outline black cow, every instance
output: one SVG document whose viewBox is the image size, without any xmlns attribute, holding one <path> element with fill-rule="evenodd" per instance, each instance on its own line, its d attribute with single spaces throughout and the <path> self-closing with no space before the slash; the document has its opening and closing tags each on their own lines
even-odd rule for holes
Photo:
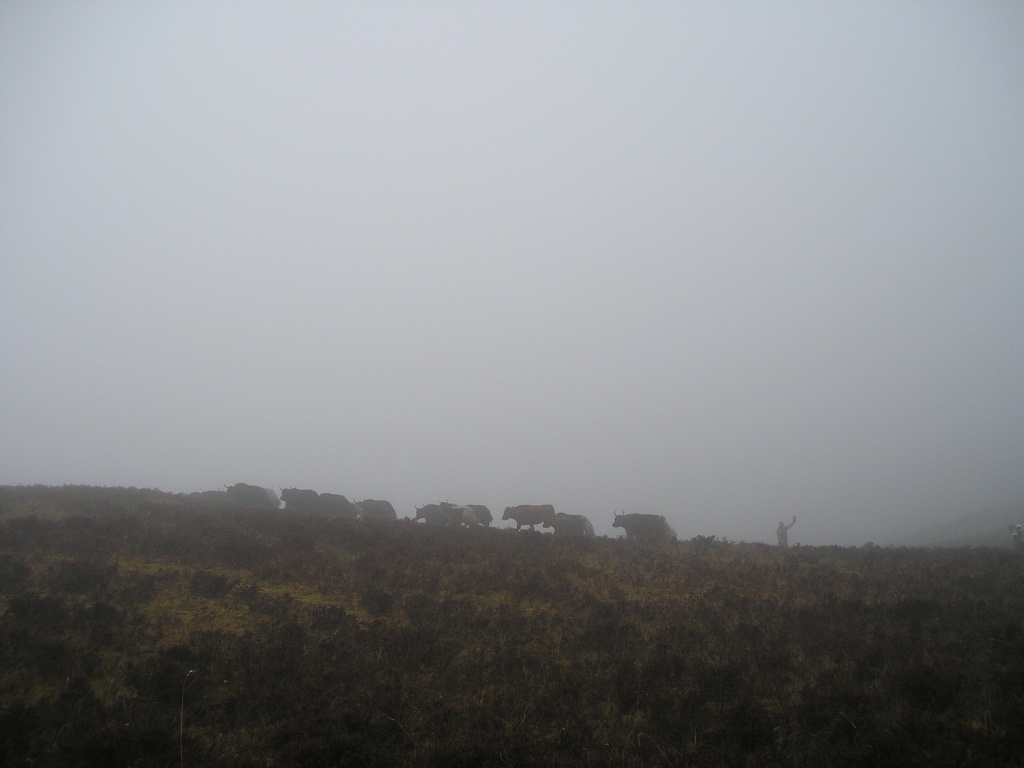
<svg viewBox="0 0 1024 768">
<path fill-rule="evenodd" d="M 416 508 L 415 520 L 424 520 L 427 524 L 434 525 L 451 525 L 451 517 L 450 510 L 442 509 L 441 504 L 428 504 L 421 507 Z"/>
<path fill-rule="evenodd" d="M 593 526 L 590 520 L 584 515 L 573 515 L 565 513 L 556 513 L 556 519 L 553 525 L 545 523 L 545 527 L 553 527 L 556 536 L 584 538 L 591 538 L 595 535 Z"/>
<path fill-rule="evenodd" d="M 623 515 L 616 514 L 613 523 L 613 527 L 624 529 L 628 538 L 659 538 L 676 539 L 677 535 L 673 528 L 668 524 L 664 516 L 660 515 L 632 513 Z"/>
<path fill-rule="evenodd" d="M 239 506 L 266 509 L 280 509 L 280 500 L 277 494 L 273 489 L 241 483 L 226 487 L 226 498 L 229 503 Z"/>
<path fill-rule="evenodd" d="M 480 505 L 467 505 L 474 513 L 478 524 L 489 526 L 493 519 L 492 513 L 490 511 L 486 506 Z"/>
<path fill-rule="evenodd" d="M 467 508 L 445 502 L 430 504 L 416 508 L 416 520 L 423 520 L 429 525 L 456 526 L 464 523 L 469 524 L 476 522 L 475 515 Z M 471 516 L 466 516 L 468 511 Z"/>
<path fill-rule="evenodd" d="M 281 497 L 289 511 L 316 512 L 320 510 L 319 494 L 316 491 L 292 488 L 287 489 L 281 489 Z"/>
<path fill-rule="evenodd" d="M 341 518 L 354 520 L 358 518 L 361 512 L 360 508 L 342 495 L 331 493 L 320 493 L 318 499 L 318 511 L 326 515 L 336 516 Z"/>
<path fill-rule="evenodd" d="M 361 518 L 365 520 L 397 520 L 397 514 L 393 506 L 389 501 L 383 500 L 366 499 L 356 503 L 362 512 Z"/>
</svg>

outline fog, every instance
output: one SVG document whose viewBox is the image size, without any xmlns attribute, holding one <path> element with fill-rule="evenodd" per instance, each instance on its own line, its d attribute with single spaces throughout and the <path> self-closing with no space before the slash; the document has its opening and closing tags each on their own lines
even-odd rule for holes
<svg viewBox="0 0 1024 768">
<path fill-rule="evenodd" d="M 1017 3 L 234 3 L 42 3 L 8 0 L 0 5 L 0 483 L 124 485 L 190 492 L 244 482 L 390 499 L 402 516 L 439 499 L 488 506 L 551 502 L 558 511 L 587 514 L 605 535 L 616 511 L 664 513 L 683 539 L 699 535 L 772 542 L 778 520 L 797 516 L 790 543 L 879 543 L 918 524 L 1024 498 L 1024 6 Z"/>
</svg>

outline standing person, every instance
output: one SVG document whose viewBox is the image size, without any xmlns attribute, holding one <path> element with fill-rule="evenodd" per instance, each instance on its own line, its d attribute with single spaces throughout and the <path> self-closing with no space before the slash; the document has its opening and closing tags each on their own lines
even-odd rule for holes
<svg viewBox="0 0 1024 768">
<path fill-rule="evenodd" d="M 788 549 L 788 529 L 794 525 L 796 521 L 796 518 L 794 514 L 791 524 L 787 525 L 780 521 L 777 530 L 778 544 L 781 549 Z"/>
</svg>

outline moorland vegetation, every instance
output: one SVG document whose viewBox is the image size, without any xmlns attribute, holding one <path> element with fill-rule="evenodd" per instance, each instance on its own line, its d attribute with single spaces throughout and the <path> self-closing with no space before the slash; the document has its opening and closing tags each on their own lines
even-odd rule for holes
<svg viewBox="0 0 1024 768">
<path fill-rule="evenodd" d="M 1022 765 L 1024 750 L 1024 558 L 1010 550 L 806 547 L 778 548 L 700 538 L 682 542 L 568 538 L 487 528 L 438 528 L 415 523 L 340 520 L 311 514 L 235 508 L 145 489 L 0 487 L 0 765 L 7 766 L 397 766 L 608 765 L 893 766 Z"/>
</svg>

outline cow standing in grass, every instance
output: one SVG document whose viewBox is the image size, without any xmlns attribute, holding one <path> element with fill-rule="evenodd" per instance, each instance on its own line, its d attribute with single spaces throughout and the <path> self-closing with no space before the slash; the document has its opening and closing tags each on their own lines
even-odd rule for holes
<svg viewBox="0 0 1024 768">
<path fill-rule="evenodd" d="M 485 526 L 489 526 L 493 519 L 492 513 L 490 511 L 485 505 L 466 505 L 474 512 L 477 523 Z"/>
<path fill-rule="evenodd" d="M 556 536 L 582 538 L 593 538 L 595 534 L 593 526 L 590 520 L 585 515 L 573 515 L 561 512 L 556 514 L 556 521 L 554 525 L 554 532 Z"/>
<path fill-rule="evenodd" d="M 675 540 L 677 536 L 675 531 L 662 515 L 632 513 L 628 514 L 616 514 L 614 518 L 613 527 L 624 529 L 628 539 L 643 538 L 662 538 Z"/>
<path fill-rule="evenodd" d="M 237 483 L 233 486 L 225 486 L 226 498 L 228 502 L 237 506 L 265 509 L 280 509 L 280 499 L 274 489 L 241 483 Z"/>
<path fill-rule="evenodd" d="M 449 515 L 450 525 L 461 525 L 470 526 L 478 524 L 479 521 L 474 510 L 468 506 L 458 505 L 447 502 L 441 502 L 439 505 L 444 514 Z"/>
<path fill-rule="evenodd" d="M 318 507 L 317 511 L 322 514 L 352 520 L 358 519 L 361 513 L 361 509 L 355 504 L 350 501 L 343 495 L 331 493 L 320 493 L 318 499 Z"/>
<path fill-rule="evenodd" d="M 290 488 L 288 489 L 280 489 L 281 498 L 285 504 L 285 508 L 290 511 L 315 512 L 319 511 L 319 496 L 316 491 L 304 489 Z"/>
<path fill-rule="evenodd" d="M 422 520 L 429 525 L 450 526 L 461 524 L 462 520 L 461 511 L 457 515 L 452 505 L 443 503 L 431 504 L 416 508 L 415 520 Z"/>
<path fill-rule="evenodd" d="M 397 514 L 393 506 L 390 502 L 385 500 L 366 499 L 356 503 L 362 512 L 361 519 L 366 520 L 380 520 L 384 521 L 393 520 L 397 520 Z"/>
<path fill-rule="evenodd" d="M 518 531 L 525 525 L 530 526 L 531 530 L 535 530 L 535 525 L 542 524 L 548 527 L 556 527 L 557 519 L 552 505 L 521 505 L 514 507 L 507 507 L 504 512 L 502 520 L 512 519 L 516 521 Z"/>
<path fill-rule="evenodd" d="M 416 512 L 414 520 L 421 520 L 430 525 L 449 525 L 449 517 L 447 513 L 442 511 L 439 504 L 429 504 L 422 507 L 416 507 Z"/>
</svg>

